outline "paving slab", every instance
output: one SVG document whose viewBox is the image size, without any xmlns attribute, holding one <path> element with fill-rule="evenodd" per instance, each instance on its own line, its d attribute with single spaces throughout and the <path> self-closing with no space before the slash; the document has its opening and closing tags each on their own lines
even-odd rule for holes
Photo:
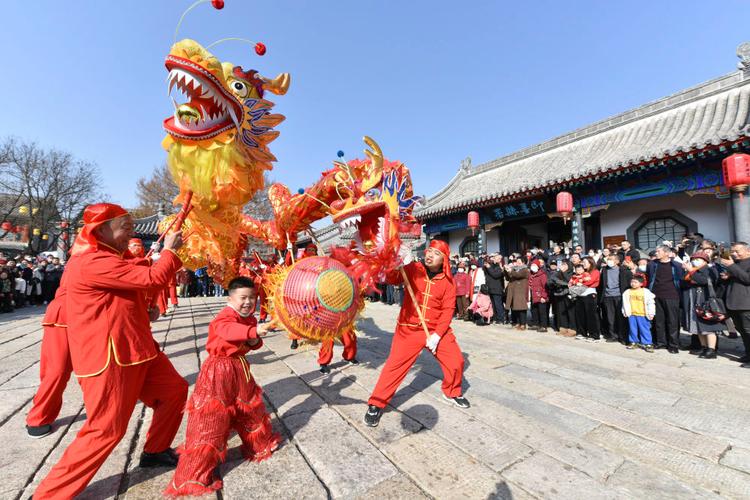
<svg viewBox="0 0 750 500">
<path fill-rule="evenodd" d="M 264 498 L 478 498 L 745 498 L 750 496 L 750 384 L 736 364 L 726 359 L 707 361 L 692 356 L 628 351 L 618 344 L 593 344 L 536 332 L 519 332 L 498 326 L 482 328 L 466 322 L 454 321 L 454 329 L 466 361 L 464 390 L 473 407 L 461 410 L 443 400 L 441 388 L 442 371 L 433 356 L 426 352 L 417 359 L 376 428 L 367 427 L 361 418 L 389 351 L 398 308 L 377 303 L 369 304 L 358 322 L 359 366 L 341 361 L 341 345 L 335 344 L 331 374 L 320 374 L 317 363 L 318 344 L 305 343 L 293 351 L 285 332 L 268 332 L 262 348 L 248 355 L 251 371 L 263 389 L 274 427 L 286 437 L 282 448 L 269 460 L 258 464 L 245 461 L 239 456 L 237 436 L 230 437 L 228 460 L 219 469 L 225 483 L 222 493 L 207 498 L 245 499 Z M 73 378 L 55 432 L 42 440 L 27 439 L 23 423 L 38 382 L 42 306 L 0 316 L 0 437 L 6 448 L 0 462 L 5 479 L 0 488 L 0 498 L 28 498 L 84 423 L 80 390 Z M 167 469 L 142 470 L 137 465 L 152 413 L 138 404 L 123 440 L 80 498 L 159 499 L 173 472 Z M 205 345 L 209 321 L 225 306 L 225 298 L 181 299 L 180 307 L 152 324 L 152 333 L 179 372 L 192 385 L 206 356 Z M 183 442 L 186 423 L 184 419 L 174 444 Z"/>
</svg>

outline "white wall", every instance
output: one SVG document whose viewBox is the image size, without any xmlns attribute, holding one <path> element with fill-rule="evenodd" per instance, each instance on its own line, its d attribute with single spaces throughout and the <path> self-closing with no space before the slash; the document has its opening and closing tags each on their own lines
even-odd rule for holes
<svg viewBox="0 0 750 500">
<path fill-rule="evenodd" d="M 628 227 L 632 224 L 644 213 L 665 210 L 675 210 L 698 223 L 698 232 L 715 241 L 730 241 L 730 205 L 728 199 L 718 199 L 710 195 L 698 195 L 691 197 L 684 193 L 680 193 L 672 195 L 650 198 L 628 202 L 613 204 L 608 209 L 601 212 L 601 234 L 603 238 L 608 236 L 625 235 Z"/>
</svg>

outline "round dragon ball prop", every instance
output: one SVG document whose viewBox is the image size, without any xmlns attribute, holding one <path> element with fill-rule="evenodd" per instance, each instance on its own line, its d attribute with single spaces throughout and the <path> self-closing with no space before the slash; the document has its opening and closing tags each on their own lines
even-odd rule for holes
<svg viewBox="0 0 750 500">
<path fill-rule="evenodd" d="M 327 340 L 339 337 L 343 331 L 352 327 L 358 313 L 364 305 L 354 279 L 343 264 L 328 257 L 317 256 L 301 259 L 292 266 L 278 283 L 273 294 L 273 302 L 275 314 L 288 331 L 301 337 L 314 340 Z"/>
</svg>

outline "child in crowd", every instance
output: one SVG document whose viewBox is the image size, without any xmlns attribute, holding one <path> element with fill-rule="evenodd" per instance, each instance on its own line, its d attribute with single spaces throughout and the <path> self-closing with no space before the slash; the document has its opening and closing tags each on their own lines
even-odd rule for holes
<svg viewBox="0 0 750 500">
<path fill-rule="evenodd" d="M 644 277 L 637 274 L 631 280 L 631 288 L 623 293 L 622 306 L 623 315 L 628 319 L 629 325 L 629 342 L 628 349 L 634 349 L 641 346 L 648 352 L 654 353 L 651 331 L 651 322 L 654 317 L 656 309 L 655 295 L 648 289 L 644 287 L 645 281 Z"/>
<path fill-rule="evenodd" d="M 178 450 L 180 455 L 176 471 L 165 493 L 170 496 L 197 495 L 208 493 L 222 488 L 222 482 L 213 471 L 225 460 L 230 430 L 236 430 L 242 442 L 241 450 L 246 460 L 259 461 L 269 458 L 281 440 L 280 436 L 273 432 L 270 419 L 263 402 L 261 389 L 252 376 L 245 355 L 248 351 L 260 348 L 262 343 L 253 313 L 256 303 L 256 291 L 251 279 L 244 277 L 237 277 L 228 284 L 228 304 L 209 325 L 209 334 L 206 345 L 208 357 L 201 367 L 193 393 L 186 405 L 188 416 L 185 444 Z"/>
<path fill-rule="evenodd" d="M 486 284 L 482 284 L 479 291 L 475 296 L 472 303 L 469 308 L 476 316 L 475 323 L 480 326 L 485 326 L 491 322 L 493 315 L 493 311 L 492 302 L 488 292 L 488 288 Z"/>
</svg>

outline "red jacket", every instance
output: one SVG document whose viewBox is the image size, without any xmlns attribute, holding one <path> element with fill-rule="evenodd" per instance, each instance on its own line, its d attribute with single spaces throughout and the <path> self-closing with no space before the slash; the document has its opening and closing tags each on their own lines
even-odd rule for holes
<svg viewBox="0 0 750 500">
<path fill-rule="evenodd" d="M 543 300 L 548 303 L 547 282 L 547 274 L 541 269 L 535 273 L 529 275 L 528 281 L 530 294 L 532 303 L 538 303 Z"/>
<path fill-rule="evenodd" d="M 418 262 L 412 262 L 403 268 L 406 274 L 426 322 L 430 333 L 436 333 L 441 336 L 451 332 L 450 325 L 454 313 L 456 300 L 455 284 L 442 273 L 436 275 L 433 279 L 429 279 L 424 265 Z M 409 333 L 424 335 L 420 319 L 410 295 L 407 290 L 404 290 L 404 298 L 397 325 Z M 389 273 L 388 280 L 389 284 L 398 284 L 402 282 L 400 271 Z"/>
<path fill-rule="evenodd" d="M 457 272 L 453 277 L 456 290 L 456 296 L 467 296 L 471 294 L 471 279 L 466 272 Z"/>
<path fill-rule="evenodd" d="M 182 265 L 180 259 L 171 251 L 162 252 L 161 257 L 157 263 L 149 267 L 127 259 L 113 249 L 100 244 L 98 250 L 85 252 L 70 260 L 65 273 L 67 277 L 67 293 L 66 308 L 71 359 L 75 374 L 79 377 L 88 377 L 101 374 L 112 361 L 121 366 L 140 364 L 155 358 L 158 352 L 158 346 L 152 338 L 145 294 L 151 289 L 164 287 Z"/>
<path fill-rule="evenodd" d="M 242 317 L 230 306 L 225 306 L 210 323 L 206 349 L 209 355 L 221 357 L 243 356 L 250 350 L 259 349 L 262 345 L 262 341 L 251 347 L 245 342 L 249 340 L 258 339 L 257 330 L 257 323 L 254 316 Z"/>
</svg>

